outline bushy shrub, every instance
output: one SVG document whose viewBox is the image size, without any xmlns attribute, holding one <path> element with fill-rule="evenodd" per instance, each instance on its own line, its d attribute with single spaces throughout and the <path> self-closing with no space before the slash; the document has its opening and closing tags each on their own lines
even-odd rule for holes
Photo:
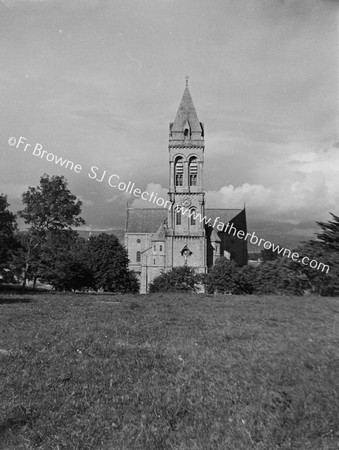
<svg viewBox="0 0 339 450">
<path fill-rule="evenodd" d="M 252 292 L 252 287 L 242 270 L 232 261 L 228 260 L 225 258 L 219 258 L 205 279 L 206 288 L 208 293 L 244 294 Z"/>
<path fill-rule="evenodd" d="M 45 282 L 53 286 L 56 290 L 61 291 L 81 290 L 87 288 L 92 288 L 94 284 L 93 274 L 87 265 L 85 260 L 82 256 L 82 250 L 86 243 L 83 239 L 78 238 L 77 232 L 70 230 L 57 230 L 48 232 L 45 239 L 45 243 L 41 247 L 40 252 L 40 259 L 37 273 L 41 282 Z"/>
<path fill-rule="evenodd" d="M 139 283 L 137 279 L 136 274 L 128 269 L 128 257 L 126 249 L 120 243 L 118 239 L 115 235 L 109 235 L 101 232 L 99 235 L 91 237 L 86 244 L 86 248 L 84 253 L 87 263 L 93 274 L 94 279 L 95 289 L 102 289 L 106 291 L 127 293 L 128 292 L 135 293 L 139 292 Z"/>
<path fill-rule="evenodd" d="M 160 292 L 197 292 L 199 289 L 199 284 L 201 281 L 201 276 L 196 273 L 194 269 L 188 266 L 184 266 L 180 267 L 176 267 L 167 272 L 163 272 L 157 277 L 153 281 L 149 286 L 149 290 L 151 293 Z"/>
<path fill-rule="evenodd" d="M 206 288 L 209 293 L 248 294 L 255 294 L 259 295 L 266 294 L 289 295 L 301 295 L 309 288 L 310 284 L 306 275 L 302 273 L 299 267 L 293 267 L 290 261 L 285 258 L 281 258 L 266 262 L 257 266 L 247 266 L 240 268 L 235 263 L 224 258 L 220 258 L 206 277 Z"/>
<path fill-rule="evenodd" d="M 318 265 L 318 268 L 313 268 L 308 265 L 298 264 L 300 271 L 308 278 L 311 292 L 324 296 L 339 296 L 339 251 L 332 249 L 319 242 L 314 241 L 310 241 L 298 249 L 299 255 L 306 256 L 311 260 L 317 261 Z"/>
<path fill-rule="evenodd" d="M 310 285 L 306 275 L 302 273 L 300 269 L 292 264 L 293 263 L 285 258 L 280 258 L 275 260 L 269 261 L 254 267 L 249 265 L 241 270 L 248 284 L 252 289 L 252 293 L 260 295 L 265 294 L 290 295 L 304 295 L 305 290 L 309 289 Z"/>
</svg>

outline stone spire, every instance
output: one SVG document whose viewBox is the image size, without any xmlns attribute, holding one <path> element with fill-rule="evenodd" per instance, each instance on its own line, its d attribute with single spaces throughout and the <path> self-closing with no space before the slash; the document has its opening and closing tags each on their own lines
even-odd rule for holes
<svg viewBox="0 0 339 450">
<path fill-rule="evenodd" d="M 187 121 L 189 125 L 192 132 L 200 132 L 202 131 L 200 122 L 199 121 L 193 102 L 188 86 L 186 86 L 184 92 L 177 114 L 172 127 L 172 132 L 183 132 L 185 123 Z"/>
</svg>

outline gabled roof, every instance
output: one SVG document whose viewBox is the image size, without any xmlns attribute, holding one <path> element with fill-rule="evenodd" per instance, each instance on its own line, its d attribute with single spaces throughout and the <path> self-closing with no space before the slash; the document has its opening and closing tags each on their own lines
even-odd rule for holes
<svg viewBox="0 0 339 450">
<path fill-rule="evenodd" d="M 175 120 L 171 128 L 171 132 L 183 132 L 186 121 L 189 123 L 190 128 L 192 132 L 201 132 L 202 130 L 195 108 L 192 99 L 188 86 L 186 86 L 184 92 Z"/>
<path fill-rule="evenodd" d="M 126 233 L 156 233 L 162 223 L 166 220 L 168 211 L 164 208 L 130 208 L 127 212 L 127 226 Z"/>
<path fill-rule="evenodd" d="M 161 241 L 161 242 L 165 241 L 165 224 L 163 223 L 162 222 L 158 229 L 154 236 L 153 235 L 152 241 Z"/>
<path fill-rule="evenodd" d="M 210 238 L 212 242 L 219 242 L 221 241 L 217 233 L 213 227 Z"/>
</svg>

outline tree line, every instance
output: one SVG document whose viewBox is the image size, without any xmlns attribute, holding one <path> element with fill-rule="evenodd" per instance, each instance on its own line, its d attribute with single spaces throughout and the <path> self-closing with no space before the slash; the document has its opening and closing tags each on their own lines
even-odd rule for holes
<svg viewBox="0 0 339 450">
<path fill-rule="evenodd" d="M 332 220 L 325 222 L 317 222 L 321 229 L 314 239 L 302 243 L 295 251 L 301 256 L 306 256 L 331 267 L 327 273 L 279 255 L 271 250 L 265 250 L 261 252 L 263 262 L 256 266 L 249 265 L 239 268 L 235 263 L 224 258 L 220 258 L 207 274 L 196 273 L 194 269 L 187 266 L 173 269 L 155 278 L 150 286 L 150 292 L 197 292 L 202 289 L 209 293 L 234 294 L 258 294 L 303 295 L 307 293 L 312 293 L 324 296 L 339 296 L 339 217 L 331 213 Z"/>
<path fill-rule="evenodd" d="M 68 188 L 68 184 L 64 176 L 51 176 L 44 174 L 40 179 L 40 184 L 36 187 L 30 187 L 22 194 L 23 210 L 18 212 L 18 216 L 23 219 L 27 227 L 27 231 L 18 231 L 16 216 L 10 211 L 6 195 L 0 193 L 0 282 L 19 280 L 25 288 L 27 281 L 48 283 L 57 290 L 78 290 L 89 289 L 116 292 L 139 292 L 139 284 L 135 273 L 128 269 L 128 254 L 116 236 L 103 233 L 84 240 L 74 228 L 86 223 L 80 215 L 82 203 Z M 303 243 L 295 250 L 300 254 L 323 263 L 330 267 L 329 273 L 325 273 L 267 250 L 262 251 L 263 263 L 256 266 L 238 267 L 235 263 L 224 258 L 220 258 L 207 274 L 199 274 L 187 266 L 179 267 L 163 273 L 154 279 L 150 286 L 150 292 L 197 292 L 203 289 L 209 293 L 250 294 L 285 294 L 300 295 L 309 292 L 325 296 L 339 296 L 339 217 L 331 213 L 332 220 L 325 222 L 317 222 L 321 229 L 314 239 Z"/>
<path fill-rule="evenodd" d="M 116 292 L 139 292 L 139 285 L 135 272 L 128 270 L 128 258 L 126 250 L 120 243 L 116 236 L 102 233 L 97 236 L 92 236 L 87 239 L 81 238 L 75 228 L 86 223 L 80 215 L 82 203 L 77 197 L 70 192 L 66 179 L 62 176 L 51 176 L 44 174 L 40 179 L 40 184 L 36 187 L 31 187 L 21 195 L 24 209 L 18 212 L 18 216 L 23 219 L 28 228 L 23 232 L 18 231 L 16 216 L 10 211 L 6 195 L 0 193 L 0 270 L 1 280 L 8 281 L 19 280 L 25 288 L 28 280 L 32 281 L 34 288 L 37 280 L 49 284 L 57 290 L 78 290 L 89 289 Z"/>
</svg>

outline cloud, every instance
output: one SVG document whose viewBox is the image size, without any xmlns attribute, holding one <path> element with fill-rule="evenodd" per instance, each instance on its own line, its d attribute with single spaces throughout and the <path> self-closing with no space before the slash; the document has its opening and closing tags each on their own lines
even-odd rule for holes
<svg viewBox="0 0 339 450">
<path fill-rule="evenodd" d="M 83 206 L 85 207 L 89 207 L 94 206 L 94 201 L 86 199 L 83 196 L 79 195 L 76 197 L 81 201 Z"/>
<path fill-rule="evenodd" d="M 270 233 L 274 233 L 276 227 L 281 235 L 280 226 L 284 225 L 287 232 L 295 236 L 302 236 L 304 227 L 304 234 L 309 235 L 314 224 L 313 231 L 317 227 L 315 221 L 320 220 L 327 220 L 330 212 L 338 213 L 339 195 L 339 179 L 337 175 L 339 164 L 339 153 L 335 145 L 326 145 L 323 149 L 295 152 L 285 155 L 283 159 L 270 162 L 275 165 L 271 169 L 266 165 L 258 170 L 258 178 L 260 178 L 260 170 L 262 170 L 263 183 L 244 183 L 240 185 L 229 184 L 214 190 L 207 190 L 205 198 L 207 208 L 242 208 L 245 203 L 249 222 L 257 227 L 264 223 L 271 228 Z M 152 192 L 163 199 L 167 199 L 167 188 L 158 183 L 149 183 L 145 190 L 150 193 Z M 148 207 L 159 207 L 155 204 L 147 202 L 140 199 L 135 199 L 130 206 L 143 208 Z M 279 176 L 276 175 L 279 169 Z"/>
<path fill-rule="evenodd" d="M 21 196 L 23 192 L 27 191 L 28 187 L 29 186 L 25 184 L 11 183 L 0 183 L 0 193 L 2 193 L 6 195 L 8 195 L 9 198 L 14 199 L 20 199 L 21 201 Z"/>
<path fill-rule="evenodd" d="M 22 5 L 33 4 L 46 4 L 51 3 L 54 1 L 52 0 L 1 0 L 1 3 L 6 7 L 9 9 L 22 6 Z"/>
<path fill-rule="evenodd" d="M 29 4 L 46 4 L 62 6 L 67 6 L 72 9 L 78 7 L 82 8 L 90 6 L 95 7 L 99 6 L 101 0 L 1 0 L 1 3 L 5 5 L 8 8 L 16 7 Z"/>
<path fill-rule="evenodd" d="M 152 182 L 147 184 L 145 190 L 149 195 L 148 194 L 148 199 L 150 199 L 152 195 L 152 199 L 151 201 L 140 199 L 142 198 L 135 198 L 133 202 L 131 203 L 131 207 L 140 208 L 159 208 L 159 207 L 156 203 L 152 203 L 154 198 L 156 202 L 160 198 L 166 201 L 168 196 L 168 189 L 163 187 L 159 184 L 157 184 Z"/>
<path fill-rule="evenodd" d="M 315 0 L 254 0 L 213 2 L 210 8 L 191 8 L 191 2 L 181 2 L 178 9 L 169 2 L 131 0 L 127 2 L 110 2 L 102 0 L 4 0 L 0 23 L 1 34 L 0 57 L 5 63 L 1 75 L 5 94 L 3 101 L 0 164 L 0 180 L 13 183 L 4 187 L 15 203 L 27 186 L 17 191 L 14 182 L 36 184 L 40 174 L 53 168 L 45 161 L 5 150 L 9 136 L 26 136 L 31 142 L 39 142 L 51 152 L 81 163 L 84 168 L 82 176 L 62 172 L 71 181 L 74 192 L 93 202 L 83 206 L 91 222 L 104 226 L 123 222 L 124 203 L 128 199 L 135 207 L 152 207 L 157 205 L 113 191 L 100 183 L 90 183 L 86 175 L 92 164 L 119 175 L 123 181 L 129 180 L 167 200 L 168 170 L 167 147 L 168 123 L 174 119 L 183 90 L 185 72 L 190 74 L 190 88 L 199 118 L 205 123 L 206 137 L 205 168 L 206 206 L 241 208 L 246 201 L 249 222 L 291 234 L 293 227 L 305 226 L 305 233 L 316 219 L 327 219 L 328 210 L 338 211 L 338 158 L 336 78 L 337 46 L 337 24 L 332 3 Z"/>
<path fill-rule="evenodd" d="M 218 190 L 206 192 L 206 203 L 210 205 L 229 208 L 240 207 L 245 203 L 250 212 L 249 216 L 257 222 L 264 217 L 271 218 L 273 222 L 278 220 L 287 223 L 300 223 L 312 216 L 316 220 L 326 219 L 330 211 L 338 212 L 339 196 L 339 179 L 338 175 L 339 159 L 339 153 L 335 146 L 321 150 L 305 151 L 284 156 L 284 160 L 277 158 L 271 170 L 266 166 L 258 168 L 258 180 L 261 172 L 264 184 L 255 184 L 245 183 L 239 186 L 230 185 L 224 186 Z"/>
</svg>

